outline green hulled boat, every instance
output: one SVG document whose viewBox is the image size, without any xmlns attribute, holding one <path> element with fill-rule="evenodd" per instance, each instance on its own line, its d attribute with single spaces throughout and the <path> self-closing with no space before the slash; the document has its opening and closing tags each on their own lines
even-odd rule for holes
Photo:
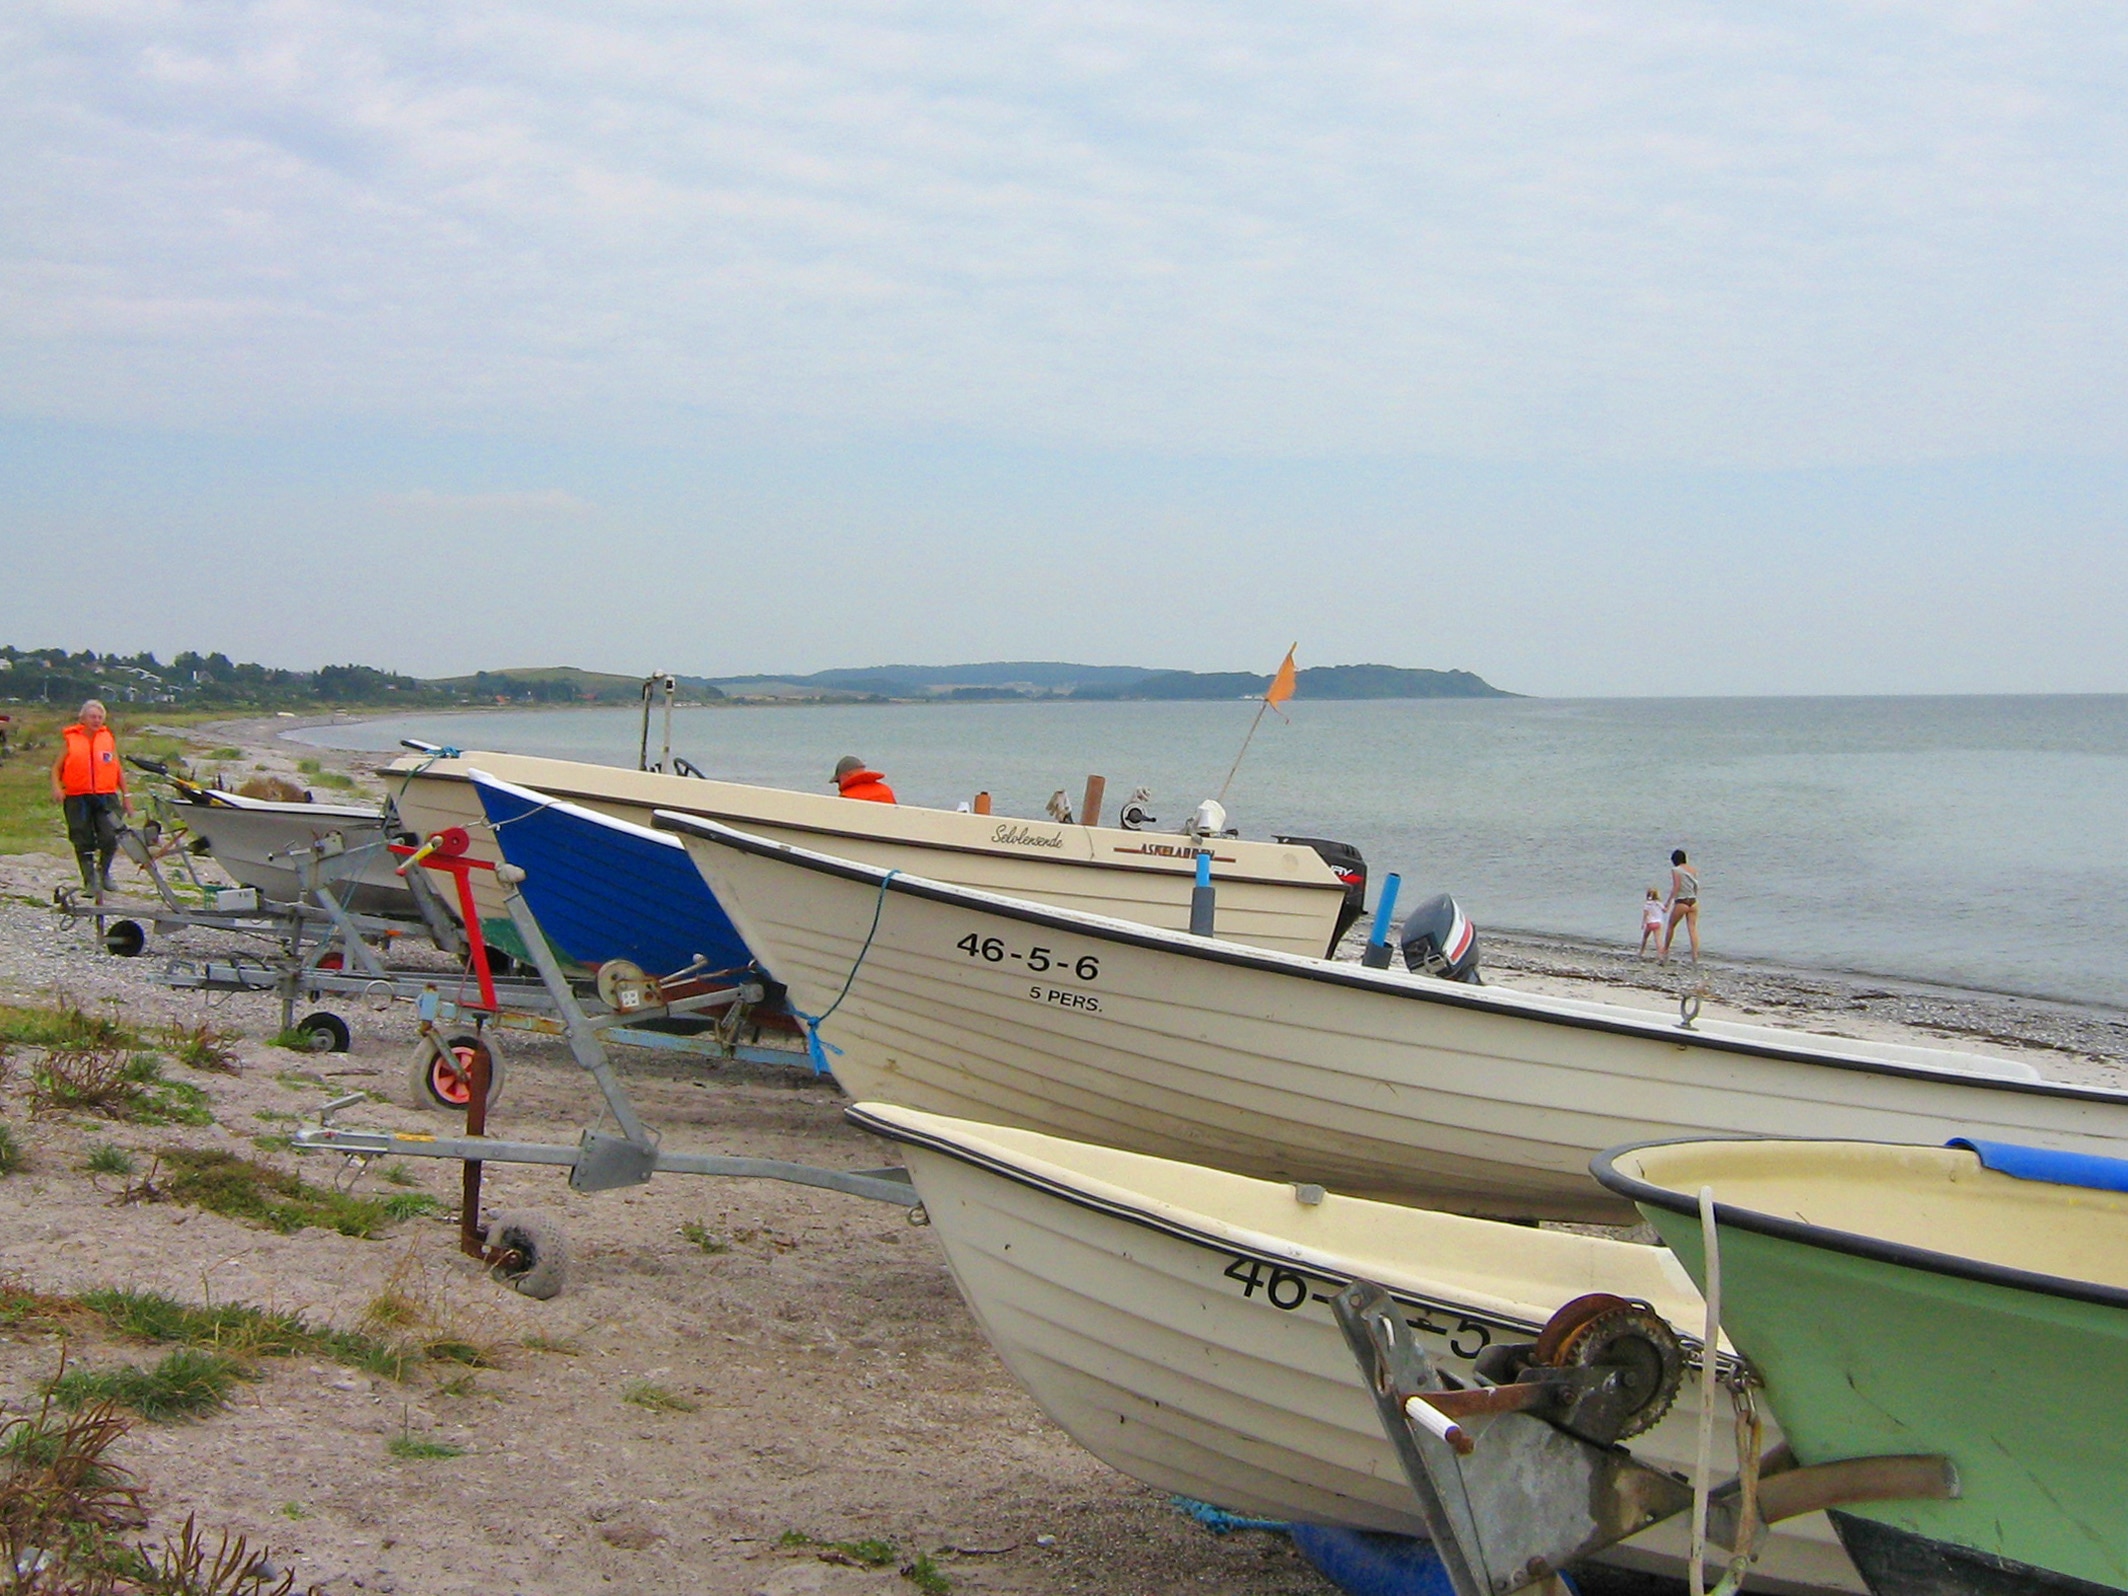
<svg viewBox="0 0 2128 1596">
<path fill-rule="evenodd" d="M 1851 1557 L 1877 1596 L 1994 1596 L 2128 1591 L 2128 1163 L 1974 1142 L 1940 1148 L 1837 1142 L 1707 1140 L 1614 1148 L 1590 1166 L 1603 1185 L 1633 1201 L 1704 1289 L 1699 1191 L 1714 1191 L 1724 1331 L 1764 1378 L 1766 1400 L 1803 1464 L 1891 1454 L 1944 1453 L 1960 1476 L 1957 1499 L 1861 1505 L 1831 1515 Z"/>
</svg>

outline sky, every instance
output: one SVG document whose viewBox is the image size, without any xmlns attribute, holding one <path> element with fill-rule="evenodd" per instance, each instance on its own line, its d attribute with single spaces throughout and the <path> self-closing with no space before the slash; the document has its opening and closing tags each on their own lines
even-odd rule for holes
<svg viewBox="0 0 2128 1596">
<path fill-rule="evenodd" d="M 2128 12 L 2095 4 L 1216 3 L 362 4 L 320 0 L 21 0 L 0 11 L 0 642 L 212 651 L 294 668 L 350 660 L 428 675 L 541 663 L 712 674 L 1027 657 L 1267 672 L 1297 638 L 1301 662 L 1468 668 L 1513 691 L 1556 695 L 2128 691 L 2128 72 Z"/>
</svg>

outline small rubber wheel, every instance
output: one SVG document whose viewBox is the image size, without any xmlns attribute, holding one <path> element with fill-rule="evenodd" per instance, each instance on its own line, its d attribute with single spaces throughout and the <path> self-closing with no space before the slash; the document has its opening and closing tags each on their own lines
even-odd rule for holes
<svg viewBox="0 0 2128 1596">
<path fill-rule="evenodd" d="M 415 1055 L 411 1083 L 415 1107 L 463 1111 L 471 1101 L 473 1065 L 478 1054 L 485 1053 L 488 1063 L 487 1105 L 491 1110 L 501 1097 L 504 1075 L 502 1057 L 492 1038 L 473 1033 L 462 1033 L 440 1044 L 426 1037 Z"/>
<path fill-rule="evenodd" d="M 494 1215 L 483 1234 L 490 1251 L 503 1254 L 491 1267 L 491 1272 L 524 1296 L 546 1301 L 560 1294 L 565 1283 L 567 1264 L 566 1240 L 560 1227 L 551 1217 L 532 1211 L 513 1211 Z"/>
<path fill-rule="evenodd" d="M 310 1051 L 322 1054 L 348 1051 L 351 1043 L 351 1033 L 347 1024 L 338 1016 L 326 1011 L 317 1011 L 303 1017 L 294 1028 L 305 1036 Z"/>
<path fill-rule="evenodd" d="M 103 942 L 107 951 L 113 955 L 125 958 L 136 957 L 145 950 L 147 939 L 145 930 L 136 920 L 122 919 L 110 925 L 104 933 Z"/>
</svg>

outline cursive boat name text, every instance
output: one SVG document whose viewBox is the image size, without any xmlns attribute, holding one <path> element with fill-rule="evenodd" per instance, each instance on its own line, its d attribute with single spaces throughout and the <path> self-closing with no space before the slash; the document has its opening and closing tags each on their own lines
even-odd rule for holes
<svg viewBox="0 0 2128 1596">
<path fill-rule="evenodd" d="M 1024 825 L 1000 823 L 994 830 L 993 842 L 997 844 L 1058 849 L 1062 847 L 1062 833 L 1047 835 L 1033 831 Z"/>
</svg>

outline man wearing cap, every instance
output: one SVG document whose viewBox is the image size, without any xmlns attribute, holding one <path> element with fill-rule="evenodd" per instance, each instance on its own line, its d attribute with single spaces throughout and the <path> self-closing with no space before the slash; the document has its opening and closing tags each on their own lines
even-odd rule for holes
<svg viewBox="0 0 2128 1596">
<path fill-rule="evenodd" d="M 862 759 L 854 755 L 842 757 L 835 768 L 834 782 L 842 797 L 893 804 L 898 800 L 881 773 L 867 767 Z"/>
<path fill-rule="evenodd" d="M 62 750 L 52 768 L 52 793 L 62 807 L 84 884 L 92 890 L 113 890 L 109 874 L 124 816 L 130 813 L 130 801 L 105 706 L 93 698 L 82 705 L 79 722 L 64 728 Z"/>
</svg>

